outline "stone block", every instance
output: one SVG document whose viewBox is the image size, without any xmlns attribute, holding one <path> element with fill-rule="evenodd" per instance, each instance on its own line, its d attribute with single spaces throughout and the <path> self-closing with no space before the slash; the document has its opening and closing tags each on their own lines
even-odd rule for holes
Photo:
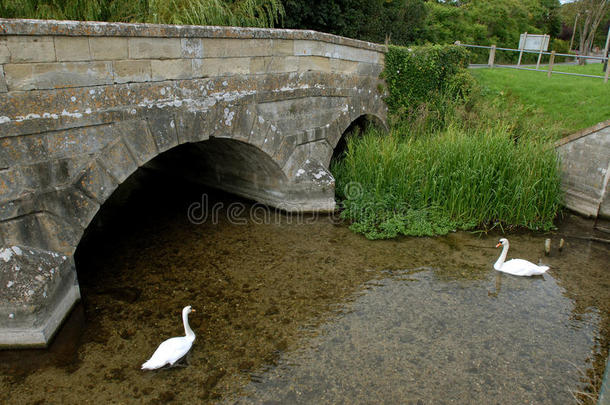
<svg viewBox="0 0 610 405">
<path fill-rule="evenodd" d="M 16 199 L 27 191 L 25 186 L 26 180 L 21 169 L 17 167 L 13 167 L 4 170 L 0 170 L 0 202 L 7 202 Z"/>
<path fill-rule="evenodd" d="M 132 157 L 127 147 L 120 138 L 119 139 L 106 147 L 101 153 L 99 159 L 107 170 L 108 172 L 112 174 L 115 179 L 117 179 L 119 184 L 121 183 L 139 167 Z"/>
<path fill-rule="evenodd" d="M 275 73 L 296 72 L 298 69 L 298 58 L 294 57 L 252 57 L 250 60 L 250 74 Z"/>
<path fill-rule="evenodd" d="M 191 59 L 196 58 L 204 58 L 204 52 L 203 43 L 201 38 L 181 38 L 181 50 L 182 48 L 181 57 L 183 58 L 187 58 Z"/>
<path fill-rule="evenodd" d="M 58 62 L 71 61 L 89 61 L 91 58 L 89 47 L 89 41 L 87 37 L 55 37 L 55 48 L 56 58 Z"/>
<path fill-rule="evenodd" d="M 332 57 L 333 55 L 335 45 L 318 41 L 308 40 L 294 40 L 294 56 L 319 56 Z"/>
<path fill-rule="evenodd" d="M 135 120 L 133 121 L 125 121 L 117 124 L 117 131 L 120 132 L 125 143 L 136 160 L 138 166 L 140 166 L 147 162 L 159 153 L 152 135 L 149 133 L 146 121 L 142 120 Z"/>
<path fill-rule="evenodd" d="M 8 90 L 8 89 L 4 73 L 4 70 L 3 65 L 0 65 L 0 92 L 7 92 Z"/>
<path fill-rule="evenodd" d="M 0 347 L 6 348 L 27 347 L 44 347 L 49 343 L 53 335 L 80 296 L 73 257 L 57 252 L 25 246 L 8 246 L 0 250 L 0 255 L 8 260 L 0 260 L 0 285 L 6 286 L 0 292 Z"/>
<path fill-rule="evenodd" d="M 312 56 L 305 57 L 299 57 L 299 71 L 303 72 L 306 71 L 331 72 L 330 59 L 326 57 Z"/>
<path fill-rule="evenodd" d="M 47 144 L 45 135 L 41 134 L 34 134 L 25 136 L 2 138 L 0 140 L 0 169 L 20 165 L 25 165 L 34 162 L 48 159 L 47 150 Z"/>
<path fill-rule="evenodd" d="M 272 39 L 272 55 L 277 56 L 293 56 L 295 51 L 294 50 L 294 40 Z"/>
<path fill-rule="evenodd" d="M 176 114 L 176 127 L 178 139 L 180 144 L 190 142 L 198 142 L 207 140 L 214 131 L 214 120 L 217 109 L 213 109 L 208 111 L 197 111 L 193 112 L 189 111 L 181 111 Z"/>
<path fill-rule="evenodd" d="M 58 88 L 91 86 L 109 84 L 113 83 L 112 66 L 112 62 L 63 62 L 58 63 L 18 64 L 9 64 L 5 65 L 5 74 L 7 85 L 10 91 L 21 90 L 54 89 Z"/>
<path fill-rule="evenodd" d="M 248 74 L 250 71 L 250 58 L 208 58 L 204 59 L 192 59 L 193 67 L 193 77 L 209 77 L 235 75 Z"/>
<path fill-rule="evenodd" d="M 154 139 L 159 153 L 166 151 L 178 145 L 178 142 L 176 130 L 176 123 L 172 114 L 154 109 L 154 111 L 150 111 L 147 118 L 148 128 Z"/>
<path fill-rule="evenodd" d="M 27 186 L 35 190 L 43 190 L 60 188 L 65 187 L 73 183 L 91 159 L 90 154 L 83 154 L 60 159 L 56 159 L 42 162 L 38 162 L 20 167 L 27 181 Z"/>
<path fill-rule="evenodd" d="M 4 38 L 0 38 L 0 64 L 9 63 L 10 61 L 10 52 L 7 44 L 7 40 L 5 36 Z"/>
<path fill-rule="evenodd" d="M 354 61 L 350 61 L 338 59 L 330 59 L 331 69 L 333 73 L 348 74 L 356 74 L 358 71 L 359 63 Z"/>
<path fill-rule="evenodd" d="M 348 60 L 375 64 L 379 63 L 379 57 L 380 53 L 374 51 L 342 45 L 335 45 L 332 55 L 335 58 L 343 59 Z"/>
<path fill-rule="evenodd" d="M 188 79 L 193 77 L 192 63 L 190 59 L 175 59 L 171 60 L 152 60 L 151 62 L 152 80 L 157 81 L 167 80 Z"/>
<path fill-rule="evenodd" d="M 226 38 L 222 39 L 214 38 L 205 38 L 202 39 L 204 51 L 204 56 L 207 58 L 215 58 L 220 57 L 222 58 L 233 57 L 268 56 L 272 55 L 272 51 L 273 47 L 272 42 L 267 39 L 240 39 Z"/>
<path fill-rule="evenodd" d="M 114 79 L 115 83 L 140 82 L 146 82 L 152 80 L 152 75 L 151 60 L 119 60 L 113 62 Z"/>
<path fill-rule="evenodd" d="M 11 63 L 36 62 L 52 62 L 56 61 L 55 49 L 53 37 L 31 36 L 9 36 L 7 39 L 7 44 L 11 57 Z"/>
<path fill-rule="evenodd" d="M 68 158 L 86 153 L 92 154 L 98 152 L 117 139 L 119 135 L 113 130 L 112 125 L 99 125 L 99 126 L 76 128 L 48 133 L 46 137 L 47 141 L 47 158 L 54 159 Z"/>
<path fill-rule="evenodd" d="M 89 43 L 92 60 L 119 60 L 128 59 L 129 55 L 128 48 L 128 39 L 119 37 L 89 37 Z"/>
<path fill-rule="evenodd" d="M 129 58 L 132 59 L 177 59 L 182 57 L 181 38 L 158 38 L 154 37 L 148 38 L 144 37 L 128 38 Z"/>
<path fill-rule="evenodd" d="M 101 205 L 112 193 L 118 185 L 113 178 L 99 162 L 94 161 L 84 170 L 83 174 L 76 183 L 76 186 L 87 195 L 93 198 Z"/>
</svg>

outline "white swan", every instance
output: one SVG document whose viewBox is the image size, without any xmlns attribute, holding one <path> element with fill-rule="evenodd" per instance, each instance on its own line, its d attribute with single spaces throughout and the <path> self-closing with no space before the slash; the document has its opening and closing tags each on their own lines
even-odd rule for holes
<svg viewBox="0 0 610 405">
<path fill-rule="evenodd" d="M 503 249 L 498 259 L 494 265 L 494 269 L 510 274 L 518 276 L 530 276 L 544 274 L 550 267 L 543 265 L 539 266 L 528 261 L 520 259 L 513 259 L 505 262 L 509 247 L 509 241 L 503 237 L 495 247 L 503 246 Z"/>
<path fill-rule="evenodd" d="M 195 338 L 195 334 L 190 327 L 188 321 L 188 314 L 192 312 L 197 312 L 190 306 L 185 306 L 182 311 L 182 315 L 185 332 L 185 337 L 173 337 L 161 343 L 149 360 L 142 364 L 141 369 L 151 370 L 161 368 L 167 364 L 172 365 L 186 354 L 190 349 Z"/>
</svg>

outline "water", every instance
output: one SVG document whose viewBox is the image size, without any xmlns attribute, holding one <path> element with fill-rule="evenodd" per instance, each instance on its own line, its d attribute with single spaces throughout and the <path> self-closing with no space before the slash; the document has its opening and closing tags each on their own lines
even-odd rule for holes
<svg viewBox="0 0 610 405">
<path fill-rule="evenodd" d="M 190 224 L 185 209 L 192 201 L 201 201 L 201 190 L 188 194 L 166 189 L 161 193 L 135 195 L 126 202 L 117 218 L 102 218 L 104 232 L 92 232 L 78 252 L 77 263 L 83 299 L 48 351 L 0 351 L 0 403 L 148 403 L 424 403 L 535 403 L 564 404 L 573 402 L 571 391 L 585 391 L 601 377 L 608 351 L 610 292 L 607 245 L 576 237 L 608 237 L 592 230 L 592 222 L 575 217 L 565 219 L 558 230 L 550 234 L 510 233 L 511 248 L 509 255 L 537 262 L 541 257 L 552 269 L 542 277 L 520 278 L 496 273 L 491 266 L 501 251 L 494 249 L 499 234 L 479 235 L 456 233 L 440 238 L 410 238 L 371 242 L 324 217 L 300 222 L 279 216 L 266 223 L 234 224 L 220 209 L 218 223 Z M 163 339 L 183 334 L 179 311 L 187 304 L 198 310 L 189 317 L 197 338 L 184 366 L 151 373 L 138 369 Z M 553 237 L 554 248 L 550 257 L 543 256 L 544 238 Z M 212 194 L 210 203 L 223 203 L 225 207 L 236 198 Z M 562 253 L 555 248 L 560 236 L 568 241 Z"/>
</svg>

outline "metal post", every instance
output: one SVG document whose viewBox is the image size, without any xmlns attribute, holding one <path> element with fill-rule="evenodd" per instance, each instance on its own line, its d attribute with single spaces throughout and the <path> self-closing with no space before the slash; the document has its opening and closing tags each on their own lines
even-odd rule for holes
<svg viewBox="0 0 610 405">
<path fill-rule="evenodd" d="M 488 65 L 491 69 L 492 68 L 494 67 L 495 53 L 496 49 L 496 45 L 492 45 L 490 49 L 489 57 L 488 61 Z"/>
<path fill-rule="evenodd" d="M 555 55 L 555 51 L 552 51 L 550 57 L 550 59 L 548 69 L 547 77 L 551 78 L 552 72 L 554 61 Z"/>
<path fill-rule="evenodd" d="M 539 52 L 538 60 L 537 61 L 536 70 L 538 70 L 540 65 L 543 49 L 546 38 L 546 36 L 545 34 L 541 41 Z"/>
<path fill-rule="evenodd" d="M 527 38 L 527 32 L 524 33 L 524 38 L 523 43 L 520 47 L 520 50 L 518 62 L 517 66 L 519 67 L 521 63 L 523 52 L 524 49 L 526 44 Z"/>
</svg>

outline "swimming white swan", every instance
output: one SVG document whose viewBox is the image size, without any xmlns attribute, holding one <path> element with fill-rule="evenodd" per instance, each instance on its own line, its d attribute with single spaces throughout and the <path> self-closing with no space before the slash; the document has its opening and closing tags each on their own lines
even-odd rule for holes
<svg viewBox="0 0 610 405">
<path fill-rule="evenodd" d="M 503 246 L 503 249 L 498 259 L 494 265 L 494 269 L 510 274 L 518 276 L 530 276 L 544 274 L 550 267 L 543 265 L 539 266 L 528 261 L 520 259 L 513 259 L 505 262 L 509 247 L 509 241 L 503 237 L 495 247 Z"/>
<path fill-rule="evenodd" d="M 190 327 L 188 321 L 188 314 L 196 311 L 190 307 L 192 306 L 185 306 L 182 311 L 182 315 L 185 332 L 185 337 L 173 337 L 161 343 L 149 360 L 142 364 L 141 369 L 151 370 L 161 368 L 167 364 L 172 365 L 186 354 L 190 349 L 195 338 L 195 334 Z"/>
</svg>

